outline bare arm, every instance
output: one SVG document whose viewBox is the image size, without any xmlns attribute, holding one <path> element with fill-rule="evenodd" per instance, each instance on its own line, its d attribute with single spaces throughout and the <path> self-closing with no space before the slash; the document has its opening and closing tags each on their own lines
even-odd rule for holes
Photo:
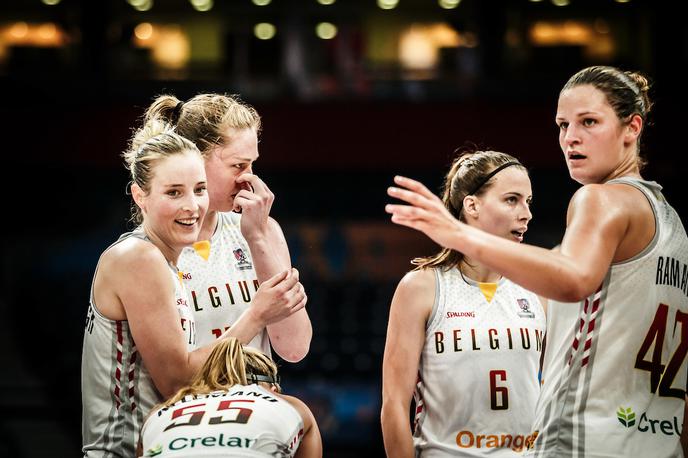
<svg viewBox="0 0 688 458">
<path fill-rule="evenodd" d="M 187 343 L 175 305 L 174 284 L 167 262 L 159 250 L 149 243 L 139 242 L 123 248 L 103 264 L 100 271 L 106 279 L 95 286 L 111 290 L 124 312 L 139 353 L 147 368 L 157 389 L 163 396 L 168 397 L 187 384 L 193 374 L 205 361 L 217 342 L 190 352 L 187 349 Z M 283 272 L 264 282 L 254 300 L 259 302 L 259 308 L 264 307 L 263 303 L 290 301 L 295 304 L 301 301 L 298 282 L 294 275 Z M 262 326 L 249 309 L 222 337 L 233 336 L 246 343 L 255 336 Z"/>
<path fill-rule="evenodd" d="M 291 268 L 291 263 L 288 247 L 281 228 L 277 222 L 268 216 L 274 197 L 272 193 L 261 179 L 254 175 L 246 173 L 237 178 L 237 182 L 250 183 L 252 191 L 243 190 L 238 193 L 235 199 L 235 204 L 241 207 L 242 213 L 241 225 L 242 233 L 248 242 L 258 279 L 260 283 L 279 272 Z M 308 352 L 312 336 L 312 326 L 306 310 L 302 308 L 301 310 L 267 325 L 267 331 L 273 348 L 283 359 L 293 362 L 299 361 L 305 357 Z"/>
<path fill-rule="evenodd" d="M 311 411 L 304 402 L 292 396 L 279 395 L 286 400 L 298 411 L 302 418 L 304 423 L 304 429 L 302 438 L 294 456 L 297 458 L 320 458 L 323 456 L 321 435 L 316 421 Z"/>
<path fill-rule="evenodd" d="M 408 273 L 398 285 L 390 309 L 383 364 L 381 424 L 386 454 L 390 457 L 410 458 L 414 456 L 414 449 L 409 421 L 409 411 L 414 388 L 417 381 L 419 360 L 425 340 L 426 324 L 435 298 L 435 282 L 434 273 L 430 269 Z"/>
<path fill-rule="evenodd" d="M 392 222 L 422 231 L 441 245 L 459 251 L 480 262 L 526 288 L 544 297 L 567 302 L 577 301 L 594 292 L 600 285 L 629 226 L 628 210 L 618 202 L 618 192 L 603 185 L 589 185 L 582 188 L 572 198 L 568 211 L 566 232 L 559 252 L 517 243 L 485 232 L 462 223 L 451 216 L 440 199 L 427 190 L 421 183 L 397 176 L 396 183 L 407 189 L 389 188 L 389 194 L 411 205 L 387 205 L 387 211 L 392 214 Z"/>
</svg>

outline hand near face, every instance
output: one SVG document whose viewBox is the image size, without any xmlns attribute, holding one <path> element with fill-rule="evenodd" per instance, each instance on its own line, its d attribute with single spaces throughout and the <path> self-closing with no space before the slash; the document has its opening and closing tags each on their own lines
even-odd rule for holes
<svg viewBox="0 0 688 458">
<path fill-rule="evenodd" d="M 235 197 L 233 211 L 242 212 L 241 225 L 241 230 L 243 235 L 249 242 L 253 239 L 267 236 L 268 230 L 268 219 L 273 201 L 274 201 L 274 195 L 263 181 L 257 176 L 251 173 L 245 173 L 236 178 L 236 182 L 242 188 Z"/>
<path fill-rule="evenodd" d="M 424 233 L 441 246 L 452 248 L 458 231 L 460 231 L 462 223 L 452 216 L 447 209 L 441 199 L 428 190 L 422 183 L 408 178 L 397 176 L 394 180 L 399 187 L 388 187 L 388 195 L 408 203 L 409 205 L 390 204 L 386 205 L 385 210 L 390 213 L 392 222 L 415 229 Z"/>
<path fill-rule="evenodd" d="M 305 307 L 307 299 L 303 285 L 299 281 L 299 271 L 291 267 L 291 269 L 279 273 L 261 284 L 255 296 L 250 308 L 251 312 L 265 326 L 280 321 Z"/>
</svg>

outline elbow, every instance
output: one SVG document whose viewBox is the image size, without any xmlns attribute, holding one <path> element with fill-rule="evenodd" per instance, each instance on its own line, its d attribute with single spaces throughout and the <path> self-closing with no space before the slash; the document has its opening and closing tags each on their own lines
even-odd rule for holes
<svg viewBox="0 0 688 458">
<path fill-rule="evenodd" d="M 185 384 L 180 382 L 176 383 L 172 381 L 167 381 L 160 383 L 155 383 L 156 388 L 164 399 L 168 399 L 178 392 L 182 388 L 186 386 Z"/>
<path fill-rule="evenodd" d="M 559 301 L 572 303 L 581 301 L 598 291 L 601 283 L 591 276 L 586 274 L 571 275 L 568 281 L 561 285 L 556 294 L 553 298 Z"/>
<path fill-rule="evenodd" d="M 312 338 L 312 328 L 309 321 L 308 326 L 301 332 L 294 335 L 293 334 L 268 328 L 268 332 L 270 339 L 271 346 L 278 355 L 287 362 L 294 363 L 299 362 L 305 358 L 309 351 Z"/>
<path fill-rule="evenodd" d="M 279 356 L 284 360 L 291 363 L 297 363 L 304 359 L 309 352 L 311 340 L 311 334 L 300 339 L 295 338 L 291 339 L 284 339 L 279 336 L 274 336 L 271 340 L 272 347 Z"/>
<path fill-rule="evenodd" d="M 176 394 L 179 390 L 188 386 L 192 377 L 192 374 L 188 374 L 180 372 L 181 373 L 173 374 L 167 374 L 154 378 L 151 376 L 153 383 L 158 391 L 165 400 Z"/>
</svg>

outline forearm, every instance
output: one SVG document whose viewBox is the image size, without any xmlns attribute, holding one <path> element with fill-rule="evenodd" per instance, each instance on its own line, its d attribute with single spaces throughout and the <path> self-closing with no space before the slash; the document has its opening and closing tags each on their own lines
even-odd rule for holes
<svg viewBox="0 0 688 458">
<path fill-rule="evenodd" d="M 303 309 L 281 320 L 267 325 L 267 331 L 273 348 L 279 356 L 288 361 L 295 362 L 302 360 L 308 353 L 312 336 L 312 328 L 308 313 Z M 276 223 L 272 221 L 269 237 L 252 240 L 249 243 L 257 276 L 260 282 L 274 275 L 291 267 L 288 248 L 281 231 Z"/>
<path fill-rule="evenodd" d="M 580 268 L 571 258 L 562 253 L 530 245 L 520 244 L 485 232 L 467 225 L 462 225 L 450 248 L 460 251 L 470 258 L 475 259 L 525 288 L 542 296 L 566 302 L 575 302 L 594 292 L 603 278 L 596 280 L 590 270 Z"/>
<path fill-rule="evenodd" d="M 282 271 L 288 270 L 292 266 L 288 254 L 281 253 L 282 250 L 276 249 L 274 245 L 279 242 L 272 242 L 267 238 L 259 238 L 261 239 L 248 240 L 249 246 L 257 278 L 260 283 Z"/>
<path fill-rule="evenodd" d="M 408 409 L 400 405 L 390 405 L 389 402 L 383 402 L 381 418 L 383 438 L 385 450 L 388 457 L 403 458 L 412 458 L 414 455 L 414 447 L 409 422 L 408 413 Z"/>
</svg>

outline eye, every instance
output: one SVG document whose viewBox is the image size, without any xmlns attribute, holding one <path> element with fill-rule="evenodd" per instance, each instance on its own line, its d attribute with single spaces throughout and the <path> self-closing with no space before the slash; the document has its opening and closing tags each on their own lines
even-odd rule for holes
<svg viewBox="0 0 688 458">
<path fill-rule="evenodd" d="M 515 204 L 519 201 L 518 200 L 516 196 L 508 196 L 505 200 L 507 203 L 511 204 Z"/>
<path fill-rule="evenodd" d="M 596 124 L 596 120 L 591 118 L 585 118 L 582 123 L 586 127 L 590 127 Z"/>
<path fill-rule="evenodd" d="M 199 195 L 203 195 L 206 191 L 207 190 L 207 186 L 205 185 L 200 185 L 196 187 L 195 192 L 195 193 Z"/>
<path fill-rule="evenodd" d="M 167 195 L 171 197 L 177 197 L 180 195 L 180 191 L 179 191 L 175 189 L 171 189 L 166 192 Z"/>
<path fill-rule="evenodd" d="M 569 123 L 567 122 L 560 122 L 558 125 L 561 130 L 564 130 L 568 128 Z"/>
</svg>

